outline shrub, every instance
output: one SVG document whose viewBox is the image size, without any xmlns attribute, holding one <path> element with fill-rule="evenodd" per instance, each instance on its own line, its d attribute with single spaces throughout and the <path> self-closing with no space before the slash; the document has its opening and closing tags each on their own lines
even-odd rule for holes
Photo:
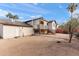
<svg viewBox="0 0 79 59">
<path fill-rule="evenodd" d="M 57 30 L 56 28 L 56 33 L 63 33 L 63 29 L 58 28 Z"/>
</svg>

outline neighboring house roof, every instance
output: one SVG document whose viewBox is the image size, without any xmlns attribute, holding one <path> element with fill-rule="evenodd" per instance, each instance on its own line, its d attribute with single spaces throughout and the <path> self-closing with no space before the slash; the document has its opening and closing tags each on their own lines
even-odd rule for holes
<svg viewBox="0 0 79 59">
<path fill-rule="evenodd" d="M 33 20 L 25 21 L 25 23 L 26 23 L 37 20 L 43 20 L 47 22 L 49 22 L 42 17 L 38 17 L 40 18 L 31 19 Z"/>
<path fill-rule="evenodd" d="M 47 23 L 49 23 L 53 22 L 58 23 L 54 20 L 52 20 Z"/>
<path fill-rule="evenodd" d="M 7 21 L 11 19 L 0 19 L 0 24 L 6 25 L 17 26 L 28 27 L 33 27 L 31 25 L 18 21 L 11 22 L 13 21 Z"/>
<path fill-rule="evenodd" d="M 41 17 L 34 19 L 23 22 L 26 23 L 37 20 L 43 20 L 47 22 L 47 24 L 53 22 L 55 22 L 57 24 L 55 25 L 59 25 L 57 23 L 55 20 L 48 21 L 43 18 L 44 17 Z"/>
<path fill-rule="evenodd" d="M 54 20 L 52 20 L 47 23 L 50 23 L 55 22 L 57 26 L 57 22 Z"/>
</svg>

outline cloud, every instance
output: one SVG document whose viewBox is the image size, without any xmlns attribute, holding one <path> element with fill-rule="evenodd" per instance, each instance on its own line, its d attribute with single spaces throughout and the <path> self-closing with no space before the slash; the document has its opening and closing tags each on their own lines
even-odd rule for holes
<svg viewBox="0 0 79 59">
<path fill-rule="evenodd" d="M 20 17 L 18 18 L 22 18 L 24 17 Z"/>
<path fill-rule="evenodd" d="M 76 15 L 74 14 L 79 14 L 79 9 L 76 9 L 73 13 L 74 17 Z M 69 16 L 71 16 L 71 12 L 67 12 L 69 13 Z"/>
<path fill-rule="evenodd" d="M 13 3 L 15 4 L 11 3 L 13 4 L 3 4 L 5 5 L 1 4 L 3 5 L 0 4 L 2 7 L 6 7 L 7 10 L 19 13 L 20 12 L 21 13 L 22 12 L 23 13 L 28 12 L 34 14 L 48 14 L 52 12 L 48 10 L 41 7 L 35 6 L 39 4 L 40 3 L 20 3 L 22 4 L 18 3 L 20 4 Z"/>
<path fill-rule="evenodd" d="M 8 11 L 7 11 L 0 9 L 0 17 L 5 17 L 6 14 L 8 14 Z"/>
<path fill-rule="evenodd" d="M 79 14 L 79 9 L 77 9 L 72 13 L 75 14 Z"/>
<path fill-rule="evenodd" d="M 79 10 L 79 8 L 77 9 L 73 12 L 73 17 L 78 18 Z"/>
<path fill-rule="evenodd" d="M 31 4 L 21 4 L 27 7 L 28 8 L 27 11 L 39 14 L 45 14 L 52 13 L 50 11 L 40 7 L 35 6 Z"/>
<path fill-rule="evenodd" d="M 36 18 L 42 17 L 42 15 L 33 15 L 35 16 L 30 16 L 31 19 L 35 19 Z"/>
<path fill-rule="evenodd" d="M 14 15 L 17 15 L 17 13 L 10 11 L 5 10 L 1 9 L 0 10 L 0 18 L 6 18 L 6 14 L 10 13 Z"/>
<path fill-rule="evenodd" d="M 43 15 L 32 15 L 24 13 L 21 12 L 20 14 L 16 12 L 4 10 L 2 9 L 0 9 L 0 18 L 7 17 L 5 15 L 9 13 L 12 13 L 14 15 L 18 15 L 20 19 L 25 19 L 26 17 L 30 19 L 33 18 L 41 17 Z"/>
<path fill-rule="evenodd" d="M 33 3 L 33 5 L 38 5 L 38 3 Z"/>
<path fill-rule="evenodd" d="M 16 15 L 16 13 L 14 13 L 14 12 L 1 9 L 0 10 L 0 18 L 5 17 L 6 17 L 6 14 L 10 13 L 14 15 Z"/>
<path fill-rule="evenodd" d="M 43 15 L 50 14 L 52 12 L 48 10 L 41 7 L 36 6 L 39 4 L 37 3 L 36 2 L 34 6 L 33 3 L 25 3 L 27 4 L 23 3 L 19 4 L 21 3 L 16 4 L 18 3 L 13 3 L 11 4 L 0 4 L 0 7 L 7 11 L 11 12 L 13 14 L 17 14 L 15 15 L 21 16 L 25 18 L 30 18 L 30 16 L 35 15 L 40 15 L 38 14 Z"/>
</svg>

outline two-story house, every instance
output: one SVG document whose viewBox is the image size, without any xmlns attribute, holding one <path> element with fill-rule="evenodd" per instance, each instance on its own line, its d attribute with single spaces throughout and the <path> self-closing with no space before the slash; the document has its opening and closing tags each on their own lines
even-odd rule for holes
<svg viewBox="0 0 79 59">
<path fill-rule="evenodd" d="M 57 25 L 56 21 L 48 21 L 43 18 L 44 17 L 40 17 L 35 19 L 34 19 L 24 22 L 31 25 L 32 25 L 34 29 L 35 33 L 48 33 L 48 30 L 50 30 L 50 32 L 54 32 L 56 28 L 56 23 Z M 51 26 L 51 24 L 52 24 L 52 25 Z"/>
</svg>

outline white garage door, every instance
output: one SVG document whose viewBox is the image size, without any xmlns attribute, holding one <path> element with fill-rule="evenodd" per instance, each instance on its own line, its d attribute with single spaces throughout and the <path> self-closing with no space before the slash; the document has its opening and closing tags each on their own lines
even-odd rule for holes
<svg viewBox="0 0 79 59">
<path fill-rule="evenodd" d="M 34 34 L 33 28 L 31 27 L 22 27 L 14 26 L 10 26 L 4 25 L 3 28 L 3 37 L 4 39 L 9 38 L 11 38 L 19 36 L 25 36 Z"/>
<path fill-rule="evenodd" d="M 15 26 L 11 26 L 3 25 L 3 38 L 6 38 L 4 39 L 8 38 L 12 38 L 18 36 L 19 36 L 19 27 Z"/>
</svg>

